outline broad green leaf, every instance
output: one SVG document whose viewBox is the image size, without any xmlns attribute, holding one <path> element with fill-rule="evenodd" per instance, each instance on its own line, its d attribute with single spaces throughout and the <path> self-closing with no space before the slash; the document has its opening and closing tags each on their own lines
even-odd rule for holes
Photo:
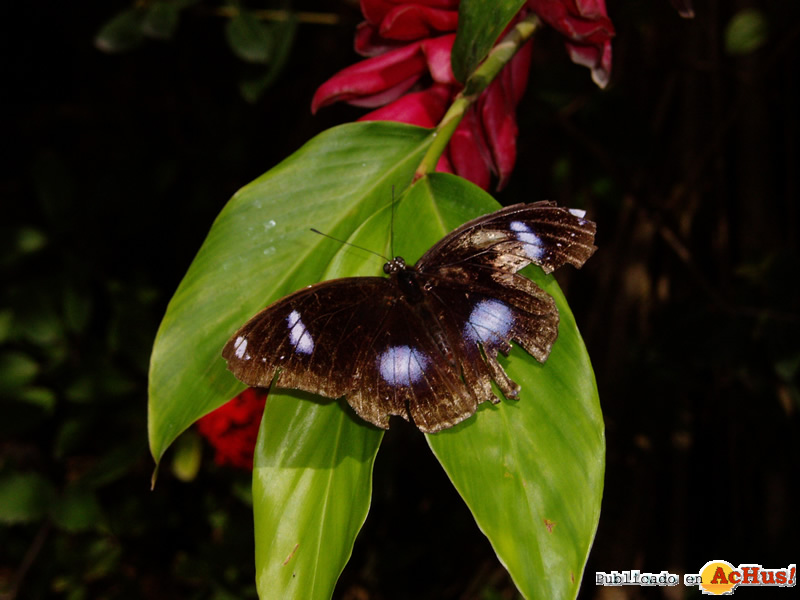
<svg viewBox="0 0 800 600">
<path fill-rule="evenodd" d="M 508 361 L 510 373 L 528 392 L 529 401 L 505 401 L 496 407 L 483 407 L 478 414 L 450 431 L 428 436 L 428 441 L 521 590 L 529 598 L 568 598 L 576 594 L 599 514 L 604 459 L 603 426 L 590 366 L 569 309 L 552 277 L 533 275 L 556 299 L 562 312 L 561 337 L 545 367 L 517 348 Z M 296 392 L 269 395 L 261 427 L 253 486 L 256 532 L 258 587 L 261 598 L 329 598 L 369 508 L 372 467 L 382 432 L 356 419 L 343 401 L 335 402 Z M 438 239 L 465 221 L 499 208 L 487 194 L 462 179 L 436 173 L 417 182 L 398 203 L 395 216 L 395 252 L 413 263 Z M 367 248 L 384 248 L 382 214 L 377 213 L 348 239 Z M 329 276 L 364 274 L 352 263 L 366 260 L 349 250 L 331 249 Z M 565 578 L 554 577 L 548 569 L 565 572 Z M 579 442 L 567 443 L 574 434 Z"/>
<path fill-rule="evenodd" d="M 383 261 L 358 249 L 308 234 L 310 224 L 339 238 L 386 255 L 399 254 L 414 263 L 429 246 L 462 222 L 498 208 L 490 196 L 458 177 L 436 174 L 422 179 L 400 198 L 394 217 L 395 249 L 389 249 L 392 184 L 400 196 L 427 146 L 429 132 L 399 124 L 359 122 L 326 132 L 237 194 L 222 211 L 170 305 L 157 337 L 151 364 L 150 434 L 152 453 L 158 460 L 176 435 L 195 420 L 233 396 L 242 388 L 226 371 L 218 352 L 231 333 L 262 306 L 309 283 L 336 277 L 379 273 Z M 552 278 L 533 273 L 556 299 L 562 312 L 561 336 L 548 363 L 544 367 L 516 348 L 507 362 L 510 374 L 540 402 L 508 401 L 486 408 L 451 431 L 429 437 L 432 447 L 522 592 L 529 597 L 571 597 L 576 592 L 597 522 L 603 470 L 603 429 L 590 367 L 569 310 Z M 372 466 L 383 434 L 356 418 L 344 402 L 327 400 L 296 392 L 273 392 L 267 401 L 256 450 L 253 486 L 258 590 L 262 598 L 329 598 L 367 513 L 370 501 Z M 566 580 L 551 578 L 550 569 L 564 571 Z M 566 446 L 573 433 L 579 441 Z"/>
<path fill-rule="evenodd" d="M 299 392 L 270 393 L 265 409 L 255 457 L 253 493 L 256 541 L 257 586 L 261 598 L 330 599 L 337 580 L 351 553 L 355 538 L 365 519 L 370 505 L 372 469 L 382 436 L 382 431 L 360 420 L 343 401 L 335 402 Z M 417 235 L 432 220 L 437 223 L 440 219 L 429 210 L 422 212 L 406 210 L 404 199 L 398 205 L 395 223 L 397 248 L 414 261 L 425 251 L 425 238 Z M 383 261 L 351 247 L 339 245 L 328 249 L 329 266 L 324 278 L 379 274 Z M 391 205 L 385 201 L 348 239 L 350 243 L 388 255 L 393 253 L 390 246 Z"/>
<path fill-rule="evenodd" d="M 252 315 L 271 302 L 295 290 L 324 278 L 328 269 L 334 277 L 343 273 L 336 265 L 352 266 L 354 256 L 363 261 L 365 253 L 309 232 L 311 226 L 345 240 L 372 215 L 381 213 L 373 235 L 382 242 L 368 247 L 380 250 L 388 240 L 392 186 L 401 191 L 409 182 L 430 140 L 430 131 L 394 123 L 371 122 L 344 125 L 322 133 L 264 175 L 238 192 L 221 212 L 170 303 L 158 332 L 151 357 L 149 415 L 150 450 L 158 463 L 169 444 L 194 421 L 236 395 L 243 387 L 227 370 L 220 352 L 228 337 Z M 382 261 L 372 256 L 367 264 L 372 274 L 380 272 Z M 330 266 L 330 255 L 337 254 L 335 265 Z"/>
<path fill-rule="evenodd" d="M 473 424 L 474 431 L 448 431 L 439 436 L 427 436 L 430 445 L 521 592 L 528 598 L 574 598 L 577 594 L 598 523 L 602 496 L 605 458 L 604 426 L 592 370 L 569 307 L 557 286 L 533 276 L 555 298 L 560 310 L 560 336 L 545 366 L 536 364 L 525 354 L 515 348 L 505 366 L 510 376 L 523 387 L 518 401 L 506 401 L 496 407 L 483 406 Z"/>
<path fill-rule="evenodd" d="M 226 38 L 230 47 L 239 58 L 247 62 L 265 64 L 270 61 L 272 52 L 272 44 L 271 33 L 268 27 L 259 21 L 255 15 L 248 11 L 241 10 L 227 22 L 225 29 Z"/>
<path fill-rule="evenodd" d="M 503 31 L 524 4 L 526 0 L 462 0 L 459 6 L 459 15 L 456 39 L 453 48 L 451 57 L 452 69 L 455 76 L 459 81 L 464 82 L 486 56 Z"/>
<path fill-rule="evenodd" d="M 560 314 L 559 337 L 547 362 L 542 365 L 518 347 L 513 349 L 504 365 L 512 378 L 522 386 L 519 401 L 504 400 L 496 406 L 483 404 L 476 415 L 450 430 L 427 436 L 427 441 L 525 598 L 575 598 L 598 523 L 603 484 L 605 443 L 604 427 L 591 364 L 568 305 L 553 277 L 532 266 L 524 272 L 555 298 Z M 428 224 L 424 231 L 414 228 L 425 247 L 467 219 L 499 208 L 488 195 L 463 179 L 436 173 L 417 184 L 397 213 L 397 237 L 402 240 L 404 209 L 423 216 L 419 222 Z"/>
<path fill-rule="evenodd" d="M 256 547 L 257 588 L 261 599 L 302 600 L 329 599 L 340 574 L 350 556 L 356 536 L 366 518 L 371 498 L 373 465 L 383 432 L 357 418 L 343 402 L 326 401 L 310 395 L 297 393 L 272 393 L 266 404 L 255 456 L 253 495 Z"/>
</svg>

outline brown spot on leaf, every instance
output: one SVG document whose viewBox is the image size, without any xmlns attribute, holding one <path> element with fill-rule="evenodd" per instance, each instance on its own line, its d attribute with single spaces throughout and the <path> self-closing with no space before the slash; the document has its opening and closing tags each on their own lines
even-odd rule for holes
<svg viewBox="0 0 800 600">
<path fill-rule="evenodd" d="M 290 561 L 293 557 L 299 546 L 299 543 L 297 543 L 292 550 L 283 563 L 283 566 L 286 566 Z"/>
</svg>

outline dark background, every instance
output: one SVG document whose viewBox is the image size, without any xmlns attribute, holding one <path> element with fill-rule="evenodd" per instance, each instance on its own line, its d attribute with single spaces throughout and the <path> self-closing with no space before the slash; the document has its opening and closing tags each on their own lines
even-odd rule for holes
<svg viewBox="0 0 800 600">
<path fill-rule="evenodd" d="M 4 158 L 1 172 L 0 271 L 0 482 L 0 598 L 254 598 L 252 522 L 247 501 L 250 474 L 214 466 L 207 447 L 198 476 L 184 483 L 165 465 L 156 492 L 148 492 L 152 463 L 146 447 L 146 377 L 150 346 L 167 303 L 219 210 L 233 193 L 327 127 L 356 118 L 363 111 L 339 105 L 310 116 L 310 99 L 318 85 L 353 60 L 352 34 L 361 14 L 353 3 L 296 2 L 295 8 L 339 15 L 337 25 L 300 24 L 292 53 L 281 75 L 255 104 L 244 101 L 237 87 L 252 72 L 225 45 L 224 18 L 211 14 L 209 1 L 185 11 L 172 41 L 148 41 L 129 53 L 103 54 L 92 45 L 97 32 L 127 2 L 96 0 L 77 3 L 35 1 L 7 6 L 0 64 Z M 504 204 L 548 198 L 587 208 L 598 225 L 598 251 L 584 269 L 561 279 L 593 359 L 607 426 L 607 472 L 603 511 L 581 594 L 583 598 L 700 597 L 696 589 L 597 588 L 595 570 L 696 572 L 712 558 L 783 568 L 798 558 L 798 371 L 800 367 L 798 262 L 798 138 L 800 11 L 797 3 L 778 0 L 695 0 L 696 19 L 681 19 L 667 0 L 608 0 L 616 31 L 612 85 L 600 92 L 585 69 L 571 64 L 555 31 L 544 31 L 537 37 L 529 88 L 519 109 L 519 158 L 510 185 L 498 197 Z M 335 594 L 336 598 L 511 598 L 515 588 L 419 434 L 401 424 L 389 431 L 377 461 L 373 507 Z M 725 30 L 734 14 L 745 8 L 757 8 L 768 24 L 762 46 L 741 55 L 726 51 Z"/>
</svg>

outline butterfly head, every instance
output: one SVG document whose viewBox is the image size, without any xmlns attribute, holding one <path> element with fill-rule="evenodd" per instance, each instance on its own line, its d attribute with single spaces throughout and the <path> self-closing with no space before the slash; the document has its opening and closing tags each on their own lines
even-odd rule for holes
<svg viewBox="0 0 800 600">
<path fill-rule="evenodd" d="M 396 257 L 384 264 L 383 269 L 385 273 L 390 275 L 398 273 L 408 268 L 405 261 L 402 257 Z"/>
</svg>

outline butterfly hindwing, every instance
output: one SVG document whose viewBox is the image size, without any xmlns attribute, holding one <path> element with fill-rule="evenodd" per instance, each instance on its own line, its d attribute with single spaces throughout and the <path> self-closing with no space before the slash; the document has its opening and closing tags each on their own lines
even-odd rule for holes
<svg viewBox="0 0 800 600">
<path fill-rule="evenodd" d="M 390 312 L 384 325 L 369 347 L 365 346 L 354 362 L 359 370 L 355 378 L 358 382 L 346 399 L 358 415 L 381 427 L 388 428 L 390 415 L 398 415 L 410 420 L 423 432 L 433 432 L 452 426 L 474 413 L 478 403 L 469 388 L 465 386 L 454 362 L 450 360 L 445 351 L 435 323 L 420 305 L 412 304 L 401 298 Z"/>
</svg>

